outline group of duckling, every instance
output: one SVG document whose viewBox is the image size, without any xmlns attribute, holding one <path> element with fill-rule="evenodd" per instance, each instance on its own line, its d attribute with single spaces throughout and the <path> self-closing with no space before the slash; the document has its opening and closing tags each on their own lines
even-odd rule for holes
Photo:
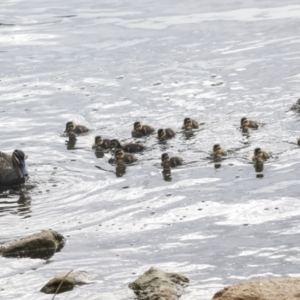
<svg viewBox="0 0 300 300">
<path fill-rule="evenodd" d="M 96 136 L 93 148 L 97 151 L 107 151 L 111 150 L 114 154 L 114 158 L 110 159 L 109 162 L 115 164 L 129 164 L 137 161 L 137 158 L 131 153 L 136 153 L 144 150 L 144 146 L 138 143 L 132 143 L 122 144 L 116 139 L 104 139 L 100 136 Z M 131 133 L 132 137 L 139 138 L 153 134 L 156 130 L 151 126 L 142 124 L 142 123 L 138 121 L 133 124 L 133 129 Z M 168 153 L 163 153 L 161 156 L 161 165 L 165 168 L 175 167 L 183 164 L 183 160 L 179 157 L 170 157 Z M 88 132 L 88 128 L 82 125 L 77 125 L 73 122 L 67 122 L 65 132 L 70 136 Z M 173 138 L 176 134 L 174 130 L 170 128 L 162 128 L 157 130 L 157 139 L 161 142 Z M 215 144 L 209 156 L 217 162 L 227 155 L 227 151 L 222 148 L 220 144 Z M 264 151 L 260 148 L 255 148 L 252 160 L 254 163 L 259 164 L 270 158 L 270 154 Z M 248 132 L 249 128 L 254 129 L 258 129 L 259 125 L 256 121 L 252 121 L 245 117 L 243 117 L 240 125 L 242 132 Z M 199 128 L 199 123 L 191 118 L 184 118 L 182 129 L 188 131 Z"/>
<path fill-rule="evenodd" d="M 0 187 L 13 186 L 23 184 L 28 176 L 25 162 L 26 156 L 23 151 L 18 149 L 13 151 L 12 155 L 6 154 L 0 151 Z M 96 136 L 93 148 L 97 151 L 113 150 L 114 158 L 110 159 L 109 162 L 117 165 L 122 164 L 129 164 L 138 160 L 132 153 L 143 151 L 145 147 L 138 143 L 130 143 L 122 145 L 117 139 L 104 139 L 100 136 Z M 154 133 L 155 129 L 149 125 L 145 125 L 138 121 L 133 124 L 132 137 L 139 138 L 147 136 Z M 88 132 L 90 130 L 85 126 L 75 124 L 72 120 L 66 123 L 65 133 L 71 138 L 76 138 L 76 135 Z M 183 161 L 180 157 L 170 157 L 168 153 L 163 153 L 161 156 L 161 165 L 165 168 L 175 167 L 179 165 L 182 165 Z M 255 148 L 252 160 L 256 166 L 260 166 L 258 170 L 262 169 L 263 162 L 270 158 L 270 154 L 264 151 L 260 148 Z M 215 144 L 209 156 L 216 161 L 218 161 L 228 154 L 226 150 L 222 149 L 221 144 Z M 159 141 L 165 141 L 172 138 L 176 135 L 175 131 L 170 128 L 158 129 L 157 136 Z M 242 117 L 240 127 L 243 132 L 248 132 L 249 128 L 254 129 L 258 129 L 259 125 L 256 121 L 252 121 L 245 117 Z M 185 118 L 184 120 L 182 129 L 188 131 L 199 128 L 199 123 L 191 118 Z M 300 98 L 294 106 L 290 109 L 299 112 L 300 112 Z M 297 143 L 300 147 L 300 138 Z"/>
</svg>

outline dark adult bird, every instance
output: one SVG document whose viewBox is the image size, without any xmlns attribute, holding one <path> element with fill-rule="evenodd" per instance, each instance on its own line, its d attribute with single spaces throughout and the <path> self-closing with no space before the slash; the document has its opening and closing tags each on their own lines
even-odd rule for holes
<svg viewBox="0 0 300 300">
<path fill-rule="evenodd" d="M 25 155 L 23 151 L 19 150 L 14 150 L 14 151 L 11 156 L 0 151 L 0 186 L 15 186 L 23 184 L 25 182 L 25 178 L 29 175 L 28 174 L 25 163 Z"/>
</svg>

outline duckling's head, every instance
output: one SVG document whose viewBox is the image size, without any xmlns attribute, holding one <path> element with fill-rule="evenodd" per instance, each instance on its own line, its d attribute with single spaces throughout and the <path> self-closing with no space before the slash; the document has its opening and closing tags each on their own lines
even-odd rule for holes
<svg viewBox="0 0 300 300">
<path fill-rule="evenodd" d="M 122 149 L 118 149 L 115 151 L 115 155 L 116 159 L 123 159 L 124 157 L 124 151 Z"/>
<path fill-rule="evenodd" d="M 185 118 L 184 121 L 184 125 L 185 129 L 186 129 L 189 130 L 187 129 L 192 129 L 192 122 L 191 118 Z"/>
<path fill-rule="evenodd" d="M 95 139 L 95 145 L 101 146 L 103 144 L 103 140 L 101 136 L 96 136 Z"/>
<path fill-rule="evenodd" d="M 261 148 L 255 148 L 254 151 L 254 155 L 257 156 L 261 153 Z"/>
<path fill-rule="evenodd" d="M 160 129 L 157 131 L 158 135 L 158 139 L 163 139 L 166 135 L 166 133 L 164 129 Z"/>
<path fill-rule="evenodd" d="M 134 123 L 134 130 L 142 130 L 142 123 L 138 121 Z"/>
<path fill-rule="evenodd" d="M 13 164 L 18 167 L 23 175 L 24 176 L 28 176 L 28 174 L 25 163 L 25 155 L 23 151 L 19 150 L 14 150 L 12 157 Z"/>
<path fill-rule="evenodd" d="M 110 141 L 109 146 L 110 149 L 119 148 L 121 148 L 121 145 L 117 139 L 114 139 Z"/>
<path fill-rule="evenodd" d="M 67 131 L 67 133 L 71 132 L 75 130 L 75 126 L 76 126 L 74 122 L 70 121 L 66 123 L 66 125 L 65 134 Z"/>
<path fill-rule="evenodd" d="M 221 148 L 220 144 L 214 144 L 213 148 L 213 152 L 217 153 L 217 152 L 221 150 Z"/>
<path fill-rule="evenodd" d="M 249 122 L 248 123 L 248 119 L 246 117 L 242 117 L 244 118 L 241 118 L 241 127 L 247 127 Z"/>
<path fill-rule="evenodd" d="M 168 154 L 169 153 L 163 153 L 161 157 L 162 163 L 164 163 L 169 162 L 170 158 Z"/>
</svg>

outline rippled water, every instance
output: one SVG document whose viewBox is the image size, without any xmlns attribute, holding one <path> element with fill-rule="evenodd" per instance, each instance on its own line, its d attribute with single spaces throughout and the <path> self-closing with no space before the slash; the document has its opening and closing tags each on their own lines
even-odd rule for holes
<svg viewBox="0 0 300 300">
<path fill-rule="evenodd" d="M 173 272 L 180 272 L 190 278 L 191 283 L 182 299 L 210 299 L 216 291 L 225 285 L 256 278 L 299 276 L 300 249 L 298 245 L 300 204 L 299 199 L 300 150 L 295 141 L 300 137 L 299 116 L 288 109 L 299 97 L 299 45 L 300 5 L 295 1 L 248 1 L 244 4 L 237 1 L 216 1 L 212 4 L 202 1 L 123 1 L 74 1 L 70 4 L 59 1 L 20 1 L 1 2 L 0 35 L 0 83 L 1 151 L 9 153 L 18 147 L 28 155 L 27 167 L 31 177 L 24 192 L 7 191 L 0 194 L 0 243 L 49 228 L 59 231 L 68 238 L 63 250 L 46 262 L 41 260 L 1 258 L 0 299 L 49 299 L 49 295 L 44 295 L 38 291 L 54 275 L 78 269 L 97 274 L 98 278 L 94 284 L 80 287 L 61 295 L 58 299 L 134 299 L 133 294 L 126 285 L 152 265 Z M 108 164 L 109 153 L 102 158 L 96 157 L 91 147 L 95 135 L 129 141 L 133 123 L 138 120 L 156 127 L 171 127 L 177 130 L 176 138 L 164 144 L 158 144 L 155 135 L 141 140 L 147 147 L 146 152 L 137 155 L 139 163 L 127 167 L 124 177 L 116 177 L 115 167 Z M 165 180 L 159 163 L 162 150 L 184 158 L 185 166 L 172 170 L 171 181 Z M 70 120 L 88 126 L 94 131 L 77 138 L 76 146 L 68 145 L 63 134 L 65 123 Z M 251 161 L 254 148 L 259 146 L 272 153 L 272 159 L 266 163 L 262 173 L 256 173 Z M 215 142 L 221 143 L 230 154 L 217 170 L 207 156 Z M 238 123 L 243 116 L 259 121 L 262 127 L 246 136 L 241 134 Z M 186 115 L 205 123 L 191 136 L 186 136 L 180 129 Z"/>
</svg>

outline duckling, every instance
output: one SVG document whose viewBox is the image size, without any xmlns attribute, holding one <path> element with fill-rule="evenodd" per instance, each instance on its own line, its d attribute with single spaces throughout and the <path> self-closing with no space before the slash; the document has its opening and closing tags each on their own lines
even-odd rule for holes
<svg viewBox="0 0 300 300">
<path fill-rule="evenodd" d="M 249 127 L 250 128 L 257 129 L 259 126 L 257 122 L 249 120 L 245 117 L 244 116 L 241 120 L 241 127 L 243 131 L 247 131 Z"/>
<path fill-rule="evenodd" d="M 20 185 L 24 183 L 26 179 L 24 178 L 28 176 L 28 174 L 25 163 L 25 157 L 26 159 L 24 152 L 20 150 L 14 150 L 14 151 L 11 156 L 0 151 L 0 186 L 11 186 Z"/>
<path fill-rule="evenodd" d="M 170 128 L 165 128 L 167 129 L 160 129 L 157 131 L 158 137 L 158 138 L 160 141 L 164 141 L 164 140 L 173 138 L 175 136 L 175 132 Z"/>
<path fill-rule="evenodd" d="M 300 137 L 297 142 L 297 143 L 300 147 Z"/>
<path fill-rule="evenodd" d="M 171 167 L 175 167 L 179 165 L 182 165 L 183 161 L 180 157 L 169 157 L 169 154 L 167 153 L 163 153 L 161 157 L 162 162 L 161 165 L 165 168 Z"/>
<path fill-rule="evenodd" d="M 76 125 L 74 122 L 70 121 L 66 123 L 66 128 L 64 132 L 70 134 L 70 133 L 79 134 L 84 133 L 89 131 L 90 130 L 86 127 L 82 125 Z"/>
<path fill-rule="evenodd" d="M 133 127 L 134 127 L 133 131 L 131 132 L 132 136 L 132 137 L 137 138 L 148 135 L 154 132 L 154 128 L 148 125 L 142 125 L 142 123 L 140 122 L 135 122 Z"/>
<path fill-rule="evenodd" d="M 184 122 L 182 129 L 188 130 L 195 129 L 199 128 L 199 126 L 198 122 L 190 118 L 186 118 L 185 117 Z"/>
<path fill-rule="evenodd" d="M 96 136 L 95 138 L 95 142 L 93 146 L 92 147 L 92 148 L 97 150 L 101 150 L 105 149 L 105 150 L 109 149 L 109 145 L 110 141 L 109 139 L 102 139 L 102 137 L 100 136 Z"/>
<path fill-rule="evenodd" d="M 214 159 L 221 158 L 223 156 L 227 156 L 227 152 L 221 148 L 220 144 L 216 144 L 213 146 L 213 150 L 210 154 L 210 156 L 214 158 Z"/>
<path fill-rule="evenodd" d="M 253 158 L 252 156 L 252 161 L 256 163 L 261 163 L 266 160 L 270 158 L 270 155 L 267 153 L 261 150 L 261 148 L 255 148 Z"/>
<path fill-rule="evenodd" d="M 137 161 L 137 159 L 134 155 L 127 153 L 123 153 L 125 152 L 121 149 L 117 149 L 115 152 L 115 158 L 114 162 L 115 164 L 126 163 L 132 163 L 136 161 Z"/>
<path fill-rule="evenodd" d="M 109 147 L 111 149 L 121 149 L 125 151 L 126 152 L 134 153 L 137 152 L 144 150 L 144 146 L 140 144 L 134 143 L 130 143 L 123 145 L 121 145 L 119 141 L 116 139 L 112 139 L 114 140 L 110 140 Z"/>
</svg>

